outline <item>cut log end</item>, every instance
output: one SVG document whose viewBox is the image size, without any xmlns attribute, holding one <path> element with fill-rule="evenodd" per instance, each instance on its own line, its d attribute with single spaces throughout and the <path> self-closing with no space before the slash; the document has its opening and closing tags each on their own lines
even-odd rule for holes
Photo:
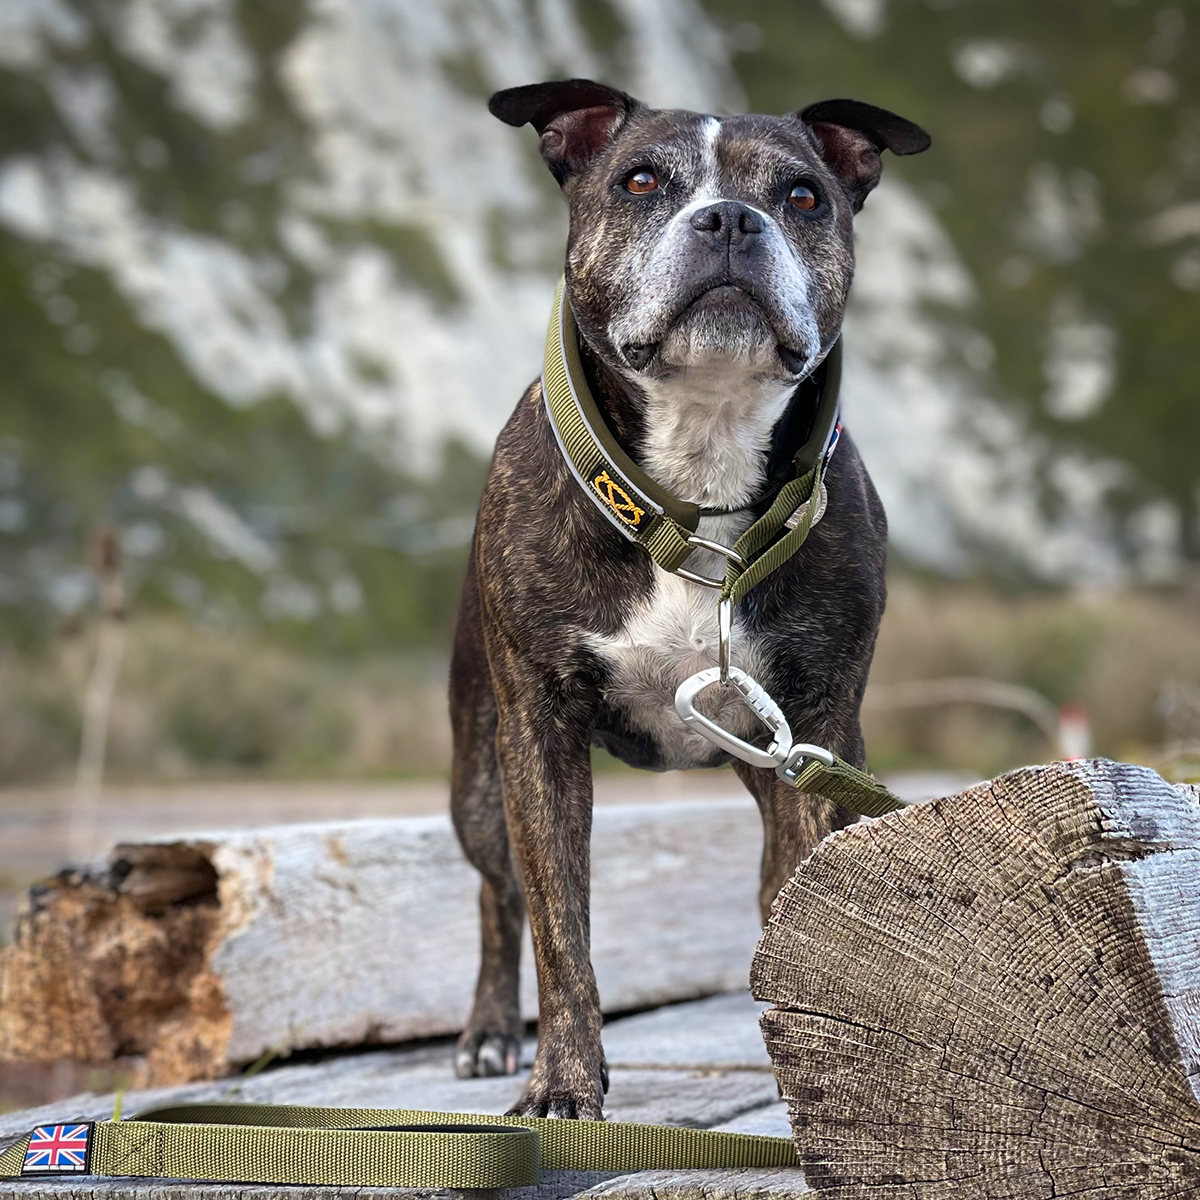
<svg viewBox="0 0 1200 1200">
<path fill-rule="evenodd" d="M 822 843 L 781 892 L 755 958 L 751 984 L 757 998 L 775 1003 L 761 1021 L 811 1187 L 845 1196 L 1048 1197 L 1092 1190 L 1099 1197 L 1200 1194 L 1200 803 L 1195 789 L 1170 786 L 1150 770 L 1095 761 L 1021 770 L 966 792 L 842 830 Z"/>
</svg>

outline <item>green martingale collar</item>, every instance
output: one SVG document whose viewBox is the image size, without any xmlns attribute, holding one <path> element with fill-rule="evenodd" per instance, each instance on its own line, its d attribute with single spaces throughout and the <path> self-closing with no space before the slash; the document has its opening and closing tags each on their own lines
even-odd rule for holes
<svg viewBox="0 0 1200 1200">
<path fill-rule="evenodd" d="M 695 536 L 701 517 L 713 511 L 679 499 L 647 475 L 620 446 L 605 421 L 587 383 L 580 357 L 577 326 L 565 290 L 565 281 L 559 281 L 547 334 L 541 390 L 557 442 L 572 474 L 599 511 L 622 535 L 642 548 L 663 570 L 718 588 L 736 602 L 751 587 L 793 555 L 803 543 L 814 520 L 815 503 L 787 533 L 782 532 L 800 507 L 819 495 L 822 475 L 837 436 L 841 351 L 839 339 L 812 378 L 799 386 L 815 388 L 815 417 L 801 444 L 792 455 L 794 477 L 781 487 L 769 509 L 732 547 L 723 547 Z M 696 549 L 724 553 L 728 566 L 725 580 L 710 580 L 684 569 L 684 564 Z"/>
</svg>

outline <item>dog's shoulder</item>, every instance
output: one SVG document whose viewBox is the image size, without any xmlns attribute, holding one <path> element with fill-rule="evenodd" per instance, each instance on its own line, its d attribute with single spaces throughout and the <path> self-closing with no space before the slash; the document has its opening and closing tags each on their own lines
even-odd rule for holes
<svg viewBox="0 0 1200 1200">
<path fill-rule="evenodd" d="M 527 389 L 499 436 L 480 506 L 476 529 L 475 558 L 481 586 L 500 608 L 555 612 L 569 624 L 580 622 L 590 628 L 605 628 L 620 620 L 615 614 L 648 586 L 649 560 L 598 516 L 570 471 L 557 444 L 545 407 L 539 378 Z"/>
</svg>

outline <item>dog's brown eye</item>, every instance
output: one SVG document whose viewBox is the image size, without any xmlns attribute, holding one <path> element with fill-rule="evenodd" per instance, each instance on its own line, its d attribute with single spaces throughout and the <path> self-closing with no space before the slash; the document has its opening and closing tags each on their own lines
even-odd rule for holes
<svg viewBox="0 0 1200 1200">
<path fill-rule="evenodd" d="M 657 189 L 659 185 L 659 180 L 655 173 L 647 169 L 639 169 L 631 174 L 626 180 L 625 186 L 628 191 L 635 194 L 643 194 L 651 192 Z"/>
<path fill-rule="evenodd" d="M 798 209 L 805 211 L 814 209 L 818 203 L 817 195 L 807 186 L 798 183 L 789 193 L 788 202 Z"/>
</svg>

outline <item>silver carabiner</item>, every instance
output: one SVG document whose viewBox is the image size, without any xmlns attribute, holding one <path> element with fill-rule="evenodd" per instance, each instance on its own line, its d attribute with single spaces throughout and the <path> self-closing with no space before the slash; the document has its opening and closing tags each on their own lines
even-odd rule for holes
<svg viewBox="0 0 1200 1200">
<path fill-rule="evenodd" d="M 778 777 L 795 786 L 805 759 L 815 759 L 827 767 L 833 767 L 834 755 L 827 749 L 812 744 L 794 743 L 790 749 L 784 761 L 776 766 L 775 770 Z"/>
<path fill-rule="evenodd" d="M 707 688 L 723 681 L 721 667 L 709 668 L 690 677 L 681 683 L 675 695 L 675 709 L 685 724 L 728 753 L 753 766 L 774 769 L 779 777 L 794 786 L 804 759 L 814 759 L 831 768 L 835 756 L 825 748 L 805 743 L 793 743 L 790 727 L 781 709 L 760 684 L 749 674 L 737 667 L 728 666 L 728 681 L 740 694 L 746 704 L 772 735 L 772 740 L 765 750 L 739 737 L 696 709 L 695 700 Z"/>
<path fill-rule="evenodd" d="M 745 703 L 773 735 L 773 739 L 765 750 L 746 742 L 695 708 L 695 701 L 701 692 L 721 681 L 721 667 L 708 668 L 681 682 L 675 696 L 675 709 L 682 720 L 711 742 L 743 761 L 759 767 L 776 768 L 785 762 L 792 745 L 791 731 L 783 712 L 756 680 L 738 667 L 729 666 L 728 681 L 740 694 Z"/>
</svg>

